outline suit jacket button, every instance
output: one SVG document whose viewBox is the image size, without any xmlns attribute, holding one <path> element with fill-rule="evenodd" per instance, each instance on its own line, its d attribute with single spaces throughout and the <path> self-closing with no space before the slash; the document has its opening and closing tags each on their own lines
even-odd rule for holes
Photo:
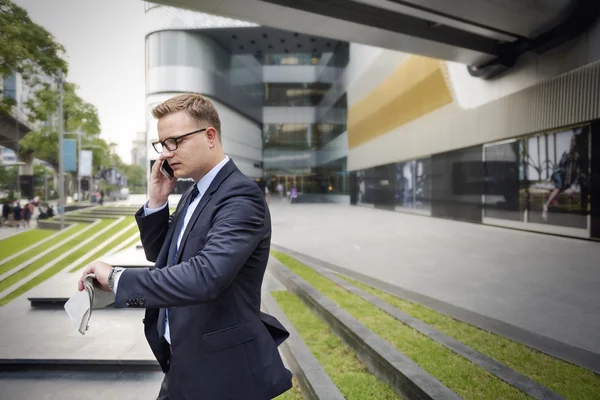
<svg viewBox="0 0 600 400">
<path fill-rule="evenodd" d="M 140 306 L 146 305 L 144 304 L 146 303 L 145 299 L 140 299 Z"/>
</svg>

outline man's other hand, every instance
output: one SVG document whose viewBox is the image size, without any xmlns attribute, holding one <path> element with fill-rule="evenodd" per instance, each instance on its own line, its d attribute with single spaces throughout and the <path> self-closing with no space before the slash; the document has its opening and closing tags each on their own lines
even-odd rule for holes
<svg viewBox="0 0 600 400">
<path fill-rule="evenodd" d="M 110 292 L 111 290 L 109 289 L 108 282 L 109 273 L 113 267 L 110 265 L 100 261 L 95 261 L 87 266 L 84 270 L 79 280 L 78 285 L 78 290 L 81 291 L 85 290 L 84 282 L 88 274 L 94 274 L 96 283 L 99 288 L 105 291 Z"/>
</svg>

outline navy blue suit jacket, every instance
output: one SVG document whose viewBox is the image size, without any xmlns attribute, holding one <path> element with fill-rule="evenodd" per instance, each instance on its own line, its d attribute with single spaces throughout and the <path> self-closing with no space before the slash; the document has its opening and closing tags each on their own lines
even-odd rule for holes
<svg viewBox="0 0 600 400">
<path fill-rule="evenodd" d="M 274 317 L 260 312 L 261 288 L 270 250 L 271 228 L 270 215 L 260 188 L 238 170 L 233 161 L 229 161 L 219 172 L 201 199 L 186 228 L 179 246 L 176 265 L 168 266 L 170 244 L 179 219 L 184 217 L 191 189 L 183 196 L 175 213 L 170 218 L 168 207 L 145 217 L 142 208 L 136 215 L 142 243 L 148 260 L 155 262 L 156 269 L 126 269 L 120 277 L 115 302 L 117 307 L 147 307 L 144 323 L 146 337 L 163 370 L 169 373 L 169 400 L 200 399 L 235 399 L 254 400 L 271 399 L 291 388 L 291 372 L 284 367 L 277 347 L 289 334 Z M 168 308 L 172 355 L 167 342 L 159 333 L 157 325 L 159 308 Z"/>
</svg>

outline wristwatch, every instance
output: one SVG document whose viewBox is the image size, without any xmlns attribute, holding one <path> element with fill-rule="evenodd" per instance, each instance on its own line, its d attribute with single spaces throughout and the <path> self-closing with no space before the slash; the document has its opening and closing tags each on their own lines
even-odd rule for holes
<svg viewBox="0 0 600 400">
<path fill-rule="evenodd" d="M 122 268 L 116 267 L 112 267 L 111 271 L 109 272 L 108 279 L 108 286 L 110 290 L 114 292 L 114 279 L 117 273 L 121 272 L 124 269 Z"/>
</svg>

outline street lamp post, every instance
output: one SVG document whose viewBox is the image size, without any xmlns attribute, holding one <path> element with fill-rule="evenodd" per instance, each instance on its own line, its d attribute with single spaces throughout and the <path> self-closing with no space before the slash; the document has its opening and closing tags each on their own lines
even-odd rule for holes
<svg viewBox="0 0 600 400">
<path fill-rule="evenodd" d="M 78 188 L 78 192 L 77 201 L 80 202 L 81 200 L 81 178 L 80 174 L 81 164 L 81 127 L 80 129 L 79 127 L 77 136 L 78 142 L 77 163 L 77 174 Z"/>
<path fill-rule="evenodd" d="M 15 114 L 16 118 L 15 117 L 16 122 L 15 126 L 16 136 L 16 141 L 15 156 L 17 162 L 19 159 L 19 154 L 18 156 L 19 148 L 19 117 L 18 110 Z M 21 196 L 20 185 L 20 167 L 17 166 L 17 170 L 16 193 L 17 199 L 20 203 Z M 16 81 L 16 76 L 15 79 Z"/>
<path fill-rule="evenodd" d="M 15 150 L 15 155 L 17 163 L 19 159 L 19 140 L 20 142 L 19 133 L 19 121 L 21 110 L 21 105 L 23 101 L 23 89 L 21 84 L 21 88 L 20 92 L 17 84 L 17 74 L 14 75 L 15 81 L 15 100 L 17 104 L 15 106 L 15 131 L 16 135 Z M 17 199 L 20 203 L 21 198 L 20 175 L 20 168 L 18 165 L 17 170 L 16 193 Z M 20 101 L 17 101 L 17 92 L 19 92 Z"/>
<path fill-rule="evenodd" d="M 64 208 L 65 204 L 64 183 L 64 171 L 63 152 L 64 154 L 63 145 L 63 132 L 64 128 L 63 113 L 63 75 L 62 70 L 59 70 L 59 74 L 58 78 L 59 88 L 58 120 L 59 151 L 59 206 L 61 207 L 60 218 L 60 230 L 64 229 Z"/>
</svg>

